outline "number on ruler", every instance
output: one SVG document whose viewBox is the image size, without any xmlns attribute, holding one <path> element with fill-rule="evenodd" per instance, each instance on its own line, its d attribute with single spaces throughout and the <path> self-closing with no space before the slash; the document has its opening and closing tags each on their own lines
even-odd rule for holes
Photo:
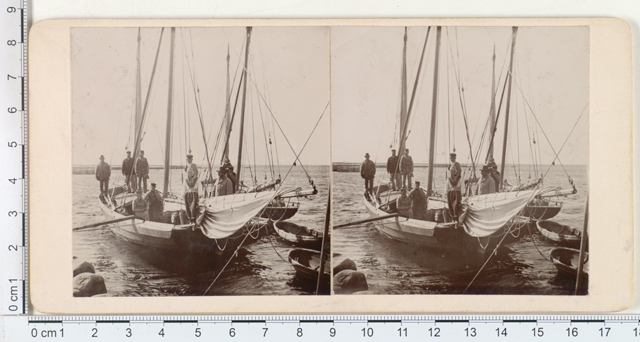
<svg viewBox="0 0 640 342">
<path fill-rule="evenodd" d="M 7 80 L 13 79 L 17 79 L 17 77 L 15 77 L 9 74 L 7 74 Z"/>
<path fill-rule="evenodd" d="M 14 7 L 8 7 L 7 10 L 8 13 L 14 13 L 16 12 L 16 8 Z"/>
<path fill-rule="evenodd" d="M 372 337 L 374 333 L 374 332 L 373 328 L 369 327 L 370 328 L 364 328 L 361 330 L 363 333 L 363 337 Z"/>
<path fill-rule="evenodd" d="M 577 337 L 578 335 L 578 328 L 576 327 L 572 327 L 574 328 L 567 328 L 566 330 L 569 338 L 570 337 Z"/>
<path fill-rule="evenodd" d="M 605 328 L 600 328 L 599 330 L 601 337 L 608 337 L 611 329 L 610 327 L 603 327 Z"/>
<path fill-rule="evenodd" d="M 476 337 L 477 334 L 476 329 L 477 328 L 472 327 L 470 328 L 466 328 L 465 330 L 467 338 L 468 337 Z"/>
<path fill-rule="evenodd" d="M 8 40 L 7 43 L 8 46 L 15 46 L 17 44 L 16 40 Z"/>
<path fill-rule="evenodd" d="M 533 328 L 532 330 L 534 338 L 535 337 L 542 337 L 544 336 L 544 332 L 542 327 L 537 327 L 539 328 Z"/>
<path fill-rule="evenodd" d="M 507 329 L 505 328 L 499 329 L 501 328 L 497 328 L 496 330 L 497 334 L 498 337 L 503 336 L 507 337 Z"/>
<path fill-rule="evenodd" d="M 439 332 L 440 334 L 440 328 L 436 327 L 434 328 L 429 328 L 428 332 L 429 330 L 430 337 L 440 337 Z"/>
</svg>

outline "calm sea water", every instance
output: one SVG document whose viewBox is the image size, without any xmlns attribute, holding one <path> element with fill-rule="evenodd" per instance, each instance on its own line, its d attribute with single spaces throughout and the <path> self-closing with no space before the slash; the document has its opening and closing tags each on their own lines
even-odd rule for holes
<svg viewBox="0 0 640 342">
<path fill-rule="evenodd" d="M 86 261 L 93 264 L 97 272 L 105 278 L 108 294 L 116 296 L 155 296 L 202 295 L 223 267 L 222 261 L 193 260 L 184 255 L 167 254 L 140 247 L 119 239 L 107 228 L 73 232 L 73 247 L 74 265 Z M 241 249 L 238 254 L 230 263 L 207 294 L 214 295 L 289 295 L 312 294 L 315 290 L 315 284 L 298 278 L 290 264 L 285 260 L 292 247 L 275 236 L 268 236 Z M 306 166 L 307 170 L 318 187 L 319 194 L 300 200 L 300 210 L 289 221 L 322 231 L 326 211 L 330 170 L 330 166 Z M 74 227 L 105 220 L 96 202 L 99 191 L 99 184 L 93 175 L 73 175 L 73 211 Z M 284 182 L 284 187 L 299 187 L 310 189 L 306 174 L 298 165 L 291 172 Z M 172 170 L 171 187 L 180 192 L 181 177 L 179 170 Z M 151 170 L 149 182 L 162 183 L 163 170 Z M 113 171 L 111 181 L 124 183 L 117 171 Z M 281 166 L 281 174 L 284 178 L 289 167 Z M 264 173 L 260 170 L 258 180 L 264 179 Z"/>
<path fill-rule="evenodd" d="M 457 256 L 425 251 L 418 247 L 408 246 L 386 238 L 375 230 L 373 222 L 354 228 L 333 230 L 332 250 L 355 261 L 359 271 L 365 273 L 370 290 L 375 293 L 392 294 L 403 294 L 462 293 L 476 274 L 479 266 L 469 265 Z M 526 236 L 505 248 L 498 256 L 494 256 L 467 292 L 477 294 L 555 294 L 564 295 L 573 293 L 575 283 L 558 276 L 556 269 L 548 259 L 550 251 L 554 246 L 542 239 L 539 234 L 535 234 L 535 227 L 531 227 L 534 236 Z M 362 199 L 365 184 L 358 173 L 333 172 L 334 206 L 333 224 L 368 218 Z M 584 216 L 588 176 L 586 166 L 566 166 L 567 171 L 574 181 L 578 190 L 577 195 L 559 199 L 564 203 L 561 211 L 553 220 L 582 230 Z M 553 166 L 545 179 L 545 186 L 560 186 L 565 189 L 571 189 L 566 175 L 561 166 Z M 435 175 L 437 190 L 444 194 L 445 168 L 436 168 Z M 415 171 L 415 178 L 426 184 L 428 169 L 420 168 Z M 389 178 L 384 169 L 378 168 L 375 182 L 388 182 Z M 521 168 L 521 178 L 528 178 L 529 168 Z M 533 239 L 536 243 L 541 253 L 536 248 Z"/>
</svg>

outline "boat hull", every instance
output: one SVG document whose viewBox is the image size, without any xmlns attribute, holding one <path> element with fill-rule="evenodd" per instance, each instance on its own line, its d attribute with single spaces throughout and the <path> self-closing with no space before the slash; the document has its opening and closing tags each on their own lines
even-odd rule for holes
<svg viewBox="0 0 640 342">
<path fill-rule="evenodd" d="M 320 252 L 315 250 L 298 248 L 290 250 L 288 258 L 289 263 L 293 266 L 298 276 L 310 280 L 317 280 L 319 274 L 320 258 Z M 325 261 L 322 278 L 323 281 L 329 279 L 331 271 L 330 262 Z"/>
<path fill-rule="evenodd" d="M 565 276 L 574 279 L 576 278 L 578 273 L 579 255 L 580 251 L 572 248 L 559 247 L 554 249 L 550 253 L 550 258 L 554 265 L 557 269 L 559 275 Z M 585 252 L 586 256 L 582 274 L 588 276 L 588 252 Z"/>
<path fill-rule="evenodd" d="M 579 247 L 581 242 L 581 232 L 568 226 L 559 224 L 555 222 L 551 221 L 542 220 L 536 222 L 536 226 L 538 230 L 544 237 L 553 242 L 557 244 L 566 246 L 571 247 Z"/>
<path fill-rule="evenodd" d="M 522 212 L 522 216 L 529 217 L 536 220 L 546 220 L 555 217 L 560 211 L 562 207 L 562 203 L 554 203 L 556 202 L 545 205 L 538 205 L 530 203 L 524 208 Z"/>
<path fill-rule="evenodd" d="M 212 255 L 221 255 L 227 252 L 231 253 L 243 240 L 244 233 L 251 228 L 248 224 L 235 234 L 227 238 L 219 239 L 211 239 L 205 236 L 200 228 L 189 224 L 178 224 L 148 221 L 137 218 L 110 224 L 111 231 L 120 239 L 140 246 L 163 251 L 179 251 L 189 253 Z M 99 201 L 100 208 L 105 219 L 117 219 L 125 216 L 113 210 L 103 202 Z M 245 240 L 244 246 L 266 235 L 267 229 L 260 229 Z M 179 213 L 175 220 L 186 222 Z M 266 225 L 266 222 L 261 222 L 260 225 Z"/>
<path fill-rule="evenodd" d="M 467 234 L 462 227 L 456 228 L 454 223 L 448 222 L 425 221 L 421 220 L 410 219 L 403 217 L 396 217 L 394 218 L 379 220 L 374 222 L 375 229 L 389 239 L 438 251 L 447 251 L 459 253 L 470 256 L 484 256 L 495 248 L 502 234 L 497 237 L 492 236 L 481 238 L 472 237 Z M 375 218 L 390 214 L 378 208 L 364 198 L 365 206 L 371 218 Z M 437 210 L 446 210 L 444 209 L 434 209 Z"/>
<path fill-rule="evenodd" d="M 301 247 L 319 250 L 321 247 L 323 234 L 321 233 L 290 222 L 280 221 L 276 221 L 273 226 L 277 234 L 283 239 L 291 243 Z"/>
<path fill-rule="evenodd" d="M 260 212 L 260 217 L 268 219 L 275 221 L 283 221 L 289 219 L 294 216 L 297 212 L 299 208 L 298 206 L 267 206 L 264 211 Z"/>
</svg>

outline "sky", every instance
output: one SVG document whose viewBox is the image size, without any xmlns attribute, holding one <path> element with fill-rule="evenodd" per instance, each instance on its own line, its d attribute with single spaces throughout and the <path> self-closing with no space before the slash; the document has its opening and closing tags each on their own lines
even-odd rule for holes
<svg viewBox="0 0 640 342">
<path fill-rule="evenodd" d="M 536 160 L 543 165 L 550 165 L 557 151 L 563 164 L 588 164 L 589 34 L 587 27 L 519 27 L 516 39 L 507 154 L 507 163 L 531 164 Z M 384 163 L 390 154 L 390 146 L 397 147 L 393 139 L 400 106 L 402 56 L 404 27 L 335 27 L 331 31 L 333 162 L 359 162 L 367 151 L 377 163 Z M 486 156 L 488 137 L 481 146 L 482 133 L 487 122 L 491 103 L 492 59 L 494 48 L 496 56 L 495 69 L 499 100 L 509 63 L 512 27 L 444 27 L 441 34 L 436 131 L 436 163 L 447 163 L 449 153 L 455 150 L 461 163 L 470 163 L 470 154 Z M 429 37 L 411 116 L 407 144 L 415 163 L 428 162 L 429 137 L 434 78 L 435 28 Z M 415 81 L 427 27 L 408 27 L 407 70 L 409 98 Z M 494 141 L 496 161 L 500 163 L 503 141 L 506 94 Z M 471 148 L 467 135 L 460 102 L 464 103 Z M 575 128 L 561 152 L 561 147 L 575 124 Z"/>
<path fill-rule="evenodd" d="M 249 50 L 249 81 L 247 85 L 246 115 L 244 133 L 243 164 L 268 165 L 271 155 L 283 165 L 290 165 L 305 144 L 321 115 L 325 112 L 299 159 L 305 165 L 326 165 L 330 163 L 329 31 L 327 27 L 255 27 L 252 32 Z M 111 165 L 120 165 L 127 149 L 133 149 L 133 120 L 136 97 L 136 64 L 138 28 L 73 28 L 71 34 L 72 107 L 73 115 L 73 165 L 95 165 L 102 154 Z M 227 74 L 226 55 L 230 54 L 230 78 L 234 83 L 231 97 L 234 102 L 244 61 L 245 27 L 221 28 L 177 28 L 175 36 L 173 113 L 171 165 L 183 165 L 189 147 L 197 164 L 205 163 L 205 145 L 195 98 L 197 92 L 209 154 L 215 150 L 218 164 L 224 142 L 216 144 L 225 110 Z M 152 90 L 146 99 L 162 28 L 141 28 L 140 56 L 143 103 L 148 102 L 142 147 L 151 165 L 163 165 L 168 101 L 170 28 L 164 30 Z M 239 126 L 241 99 L 238 104 L 230 145 L 232 164 L 237 164 Z M 272 149 L 266 149 L 270 139 Z"/>
</svg>

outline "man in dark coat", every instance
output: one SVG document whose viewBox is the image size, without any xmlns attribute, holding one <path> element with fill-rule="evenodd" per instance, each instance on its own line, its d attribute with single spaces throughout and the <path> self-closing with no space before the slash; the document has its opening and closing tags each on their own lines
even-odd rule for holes
<svg viewBox="0 0 640 342">
<path fill-rule="evenodd" d="M 121 169 L 122 173 L 125 177 L 125 183 L 128 188 L 128 192 L 132 193 L 135 189 L 135 184 L 134 161 L 131 157 L 131 151 L 126 151 L 127 157 L 123 160 Z"/>
<path fill-rule="evenodd" d="M 144 155 L 144 151 L 140 150 L 140 155 L 136 161 L 135 166 L 135 173 L 137 177 L 137 189 L 143 189 L 143 192 L 147 193 L 147 180 L 149 177 L 149 165 L 147 160 Z"/>
<path fill-rule="evenodd" d="M 366 193 L 373 193 L 373 183 L 376 171 L 376 167 L 374 162 L 369 159 L 369 153 L 365 153 L 365 160 L 362 164 L 360 170 L 361 177 L 365 179 L 365 189 Z"/>
<path fill-rule="evenodd" d="M 100 182 L 100 191 L 102 195 L 108 195 L 108 185 L 110 177 L 111 172 L 110 167 L 104 160 L 105 159 L 103 155 L 99 157 L 100 161 L 96 168 L 95 175 L 96 179 Z"/>
<path fill-rule="evenodd" d="M 163 197 L 161 193 L 156 189 L 156 183 L 150 183 L 151 189 L 145 196 L 145 200 L 148 206 L 147 212 L 148 220 L 156 222 L 161 222 L 163 213 Z"/>
<path fill-rule="evenodd" d="M 408 196 L 412 200 L 412 205 L 413 219 L 423 220 L 427 220 L 427 197 L 424 191 L 421 189 L 419 181 L 415 181 L 415 188 L 410 192 Z"/>
<path fill-rule="evenodd" d="M 224 163 L 222 166 L 220 170 L 221 170 L 226 174 L 227 178 L 231 181 L 233 188 L 233 192 L 234 194 L 237 190 L 237 176 L 235 172 L 234 173 L 234 168 L 230 161 L 228 157 L 224 157 Z"/>
<path fill-rule="evenodd" d="M 412 158 L 409 154 L 409 149 L 405 149 L 405 153 L 400 159 L 400 168 L 402 176 L 402 186 L 406 187 L 410 192 L 412 188 L 411 179 L 412 179 L 414 166 Z"/>
<path fill-rule="evenodd" d="M 392 155 L 388 158 L 386 167 L 389 174 L 392 186 L 392 190 L 396 191 L 401 187 L 400 182 L 400 170 L 398 167 L 398 156 L 396 156 L 396 149 L 391 149 Z"/>
</svg>

